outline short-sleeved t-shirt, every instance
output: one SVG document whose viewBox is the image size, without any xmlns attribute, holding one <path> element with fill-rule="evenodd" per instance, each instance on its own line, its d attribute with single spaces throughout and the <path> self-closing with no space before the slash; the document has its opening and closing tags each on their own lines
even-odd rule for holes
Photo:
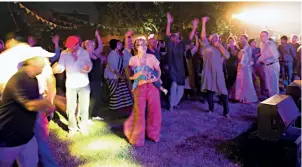
<svg viewBox="0 0 302 167">
<path fill-rule="evenodd" d="M 34 134 L 34 127 L 36 119 L 37 112 L 29 111 L 25 108 L 24 104 L 31 100 L 35 100 L 40 98 L 39 91 L 38 82 L 36 77 L 32 78 L 28 76 L 26 72 L 21 68 L 16 74 L 11 77 L 6 86 L 3 92 L 2 100 L 0 104 L 0 147 L 12 147 L 21 145 L 25 144 L 30 141 Z"/>
<path fill-rule="evenodd" d="M 147 54 L 146 57 L 145 64 L 140 64 L 138 56 L 134 56 L 130 58 L 129 62 L 129 66 L 132 68 L 135 68 L 136 67 L 145 65 L 148 66 L 154 70 L 156 68 L 154 67 L 159 67 L 160 62 L 157 59 L 153 54 Z M 140 80 L 138 85 L 141 85 L 146 83 L 146 81 L 144 80 Z"/>
</svg>

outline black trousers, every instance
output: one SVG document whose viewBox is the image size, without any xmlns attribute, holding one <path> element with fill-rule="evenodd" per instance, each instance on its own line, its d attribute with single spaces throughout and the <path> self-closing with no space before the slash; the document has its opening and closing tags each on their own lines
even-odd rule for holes
<svg viewBox="0 0 302 167">
<path fill-rule="evenodd" d="M 228 98 L 228 96 L 226 95 L 221 94 L 220 96 L 219 94 L 219 99 L 223 106 L 223 114 L 225 115 L 229 113 Z M 209 107 L 209 110 L 213 112 L 214 108 L 214 102 L 213 97 L 215 93 L 215 92 L 207 90 L 207 99 Z"/>
<path fill-rule="evenodd" d="M 90 97 L 90 101 L 89 112 L 89 116 L 90 118 L 98 116 L 100 116 L 100 105 L 102 104 L 101 93 L 102 93 L 101 90 L 101 81 L 99 82 L 90 82 L 90 90 L 91 88 Z"/>
</svg>

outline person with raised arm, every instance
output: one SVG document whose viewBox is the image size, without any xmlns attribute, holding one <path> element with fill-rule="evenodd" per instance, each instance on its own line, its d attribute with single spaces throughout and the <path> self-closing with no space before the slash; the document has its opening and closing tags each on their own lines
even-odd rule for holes
<svg viewBox="0 0 302 167">
<path fill-rule="evenodd" d="M 105 57 L 102 55 L 103 47 L 103 43 L 100 34 L 99 30 L 95 30 L 95 36 L 97 40 L 97 47 L 96 45 L 94 41 L 95 40 L 87 40 L 82 43 L 84 50 L 85 48 L 88 52 L 92 63 L 92 68 L 88 75 L 89 77 L 91 91 L 90 96 L 89 117 L 89 118 L 93 120 L 102 120 L 104 119 L 100 117 L 99 112 L 100 112 L 101 96 L 102 79 L 101 74 L 101 64 L 105 61 Z M 90 119 L 89 122 L 90 123 L 92 123 Z"/>
<path fill-rule="evenodd" d="M 171 34 L 170 29 L 174 19 L 173 18 L 169 12 L 167 14 L 166 39 L 166 41 L 168 52 L 167 54 L 168 58 L 169 74 L 171 81 L 172 79 L 172 84 L 170 90 L 170 104 L 169 111 L 173 111 L 174 108 L 179 108 L 179 103 L 184 93 L 184 88 L 186 76 L 185 74 L 184 53 L 186 44 L 191 42 L 196 32 L 196 31 L 199 21 L 198 19 L 194 19 L 192 23 L 193 24 L 193 28 L 190 34 L 189 39 L 188 41 L 183 41 L 180 35 L 180 33 L 177 33 Z"/>
<path fill-rule="evenodd" d="M 203 67 L 201 83 L 202 84 L 201 89 L 202 91 L 206 91 L 209 108 L 210 113 L 214 111 L 214 104 L 213 97 L 215 93 L 219 94 L 219 98 L 222 103 L 223 107 L 223 115 L 230 119 L 229 113 L 228 96 L 228 91 L 226 87 L 225 78 L 223 70 L 223 62 L 222 58 L 227 59 L 231 56 L 229 53 L 222 45 L 219 41 L 219 36 L 215 33 L 210 35 L 208 40 L 206 34 L 206 25 L 210 17 L 202 17 L 201 43 L 204 48 L 203 61 Z"/>
<path fill-rule="evenodd" d="M 159 92 L 154 84 L 156 82 L 160 79 L 161 71 L 159 65 L 160 63 L 154 55 L 146 53 L 147 47 L 145 39 L 137 39 L 135 42 L 135 48 L 138 54 L 130 58 L 129 65 L 135 74 L 130 77 L 131 80 L 135 80 L 142 76 L 145 76 L 146 80 L 139 80 L 138 84 L 135 88 L 133 94 L 134 99 L 134 103 L 133 110 L 131 114 L 124 124 L 124 133 L 130 143 L 135 146 L 143 146 L 145 141 L 145 133 L 147 136 L 147 138 L 155 142 L 159 142 L 160 138 L 161 122 L 162 117 L 161 112 L 160 97 Z M 151 77 L 147 77 L 148 72 L 147 68 L 157 71 L 158 76 Z M 147 124 L 146 121 L 145 112 L 146 110 L 146 104 L 148 109 L 147 116 Z M 136 70 L 139 66 L 140 70 Z"/>
</svg>

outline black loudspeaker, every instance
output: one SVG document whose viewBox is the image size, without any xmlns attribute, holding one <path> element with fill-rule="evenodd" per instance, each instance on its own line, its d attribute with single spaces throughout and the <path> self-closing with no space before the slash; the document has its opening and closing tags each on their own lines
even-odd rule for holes
<svg viewBox="0 0 302 167">
<path fill-rule="evenodd" d="M 302 80 L 296 80 L 291 83 L 291 84 L 286 87 L 286 95 L 290 95 L 293 99 L 297 106 L 300 112 L 301 112 L 301 92 Z"/>
<path fill-rule="evenodd" d="M 291 96 L 285 95 L 275 95 L 262 102 L 258 105 L 258 118 L 257 122 L 258 132 L 259 137 L 265 140 L 273 141 L 277 141 L 280 137 L 286 130 L 287 128 L 293 124 L 295 120 L 299 117 L 300 113 L 294 101 Z"/>
</svg>

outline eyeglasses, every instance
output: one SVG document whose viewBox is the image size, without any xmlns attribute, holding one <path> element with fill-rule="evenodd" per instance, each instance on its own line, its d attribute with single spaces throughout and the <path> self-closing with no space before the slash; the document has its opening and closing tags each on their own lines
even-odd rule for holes
<svg viewBox="0 0 302 167">
<path fill-rule="evenodd" d="M 147 46 L 147 44 L 145 43 L 136 43 L 135 46 Z"/>
</svg>

